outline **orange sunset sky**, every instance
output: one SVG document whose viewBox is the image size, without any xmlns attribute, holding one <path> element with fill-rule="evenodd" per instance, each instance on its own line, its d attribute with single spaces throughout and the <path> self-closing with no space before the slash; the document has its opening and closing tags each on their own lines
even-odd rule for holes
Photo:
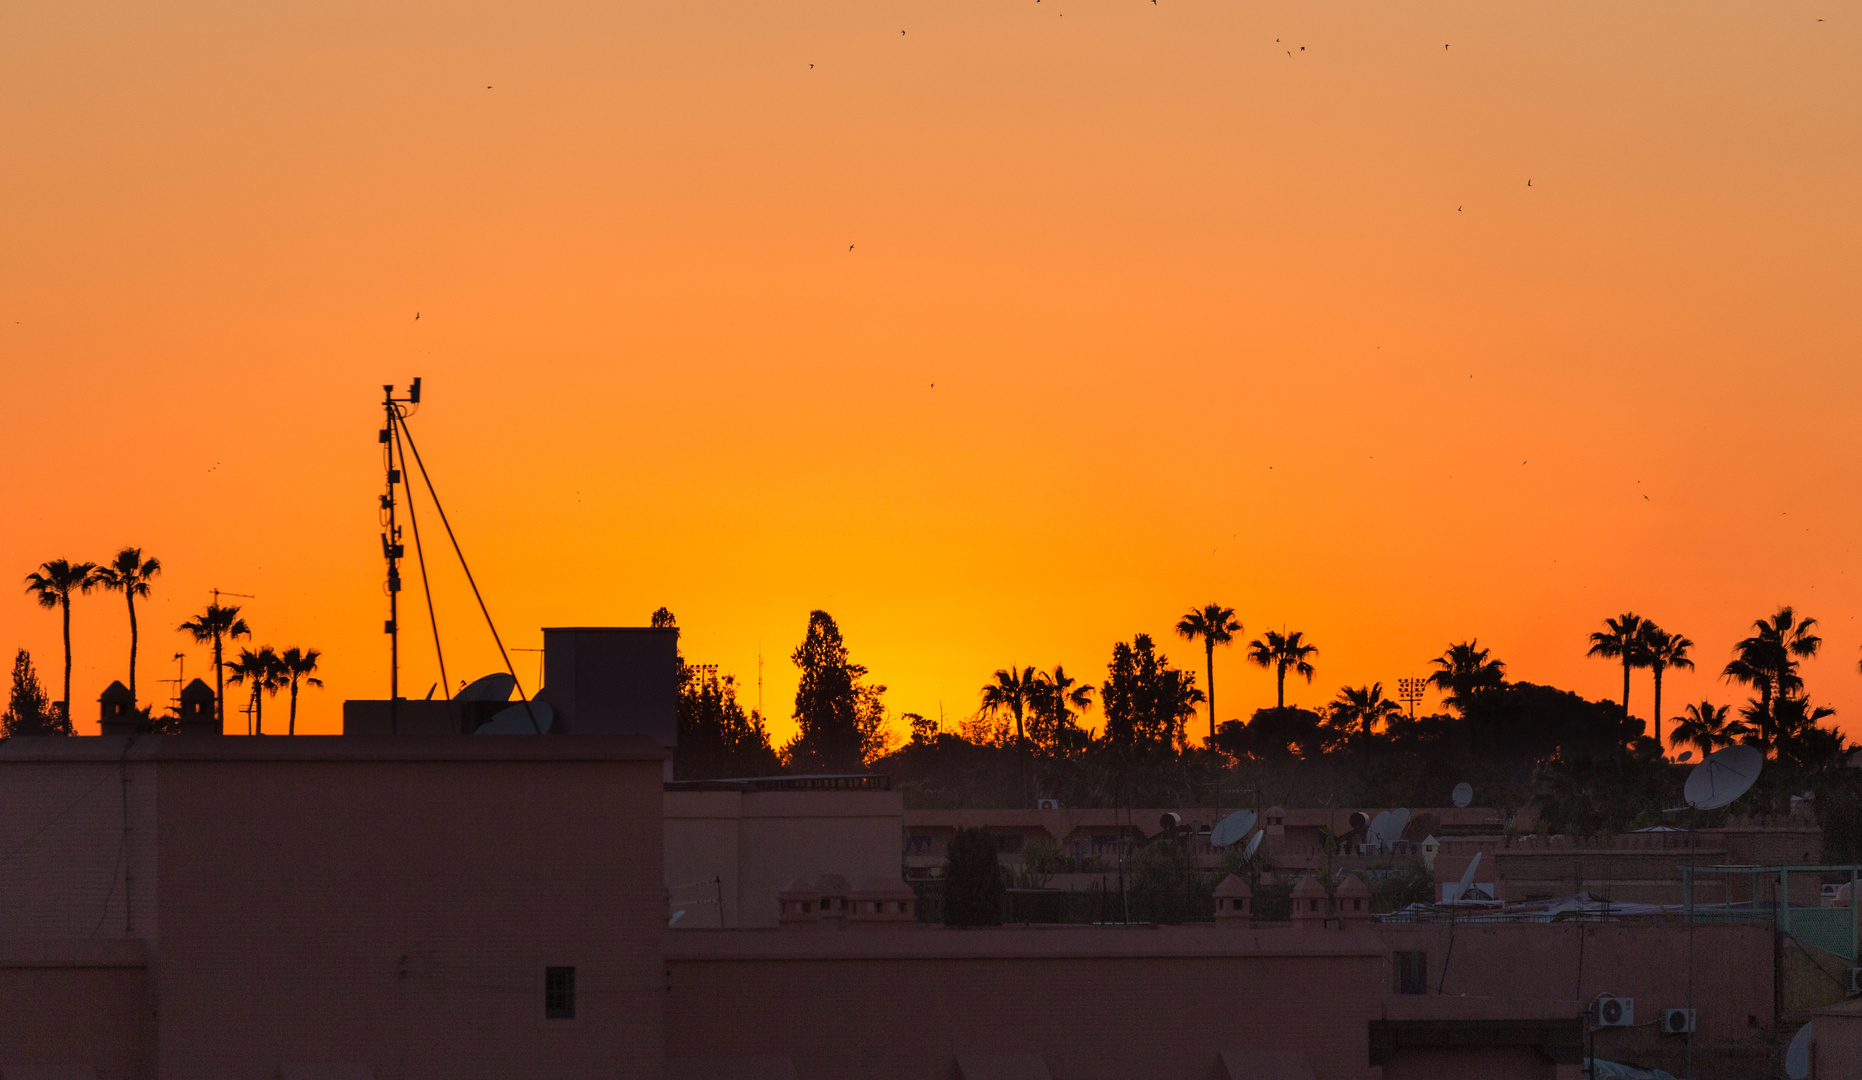
<svg viewBox="0 0 1862 1080">
<path fill-rule="evenodd" d="M 207 653 L 171 630 L 218 588 L 241 594 L 259 643 L 321 647 L 327 688 L 304 698 L 299 730 L 338 731 L 343 698 L 385 696 L 388 658 L 378 528 L 380 385 L 425 378 L 425 402 L 411 424 L 508 644 L 537 647 L 541 625 L 640 624 L 661 603 L 678 613 L 686 656 L 738 675 L 753 706 L 760 651 L 773 733 L 791 733 L 792 650 L 813 607 L 831 611 L 897 712 L 966 716 L 993 668 L 1060 663 L 1097 682 L 1115 640 L 1146 631 L 1198 670 L 1201 652 L 1169 631 L 1190 604 L 1230 603 L 1248 629 L 1299 628 L 1320 646 L 1317 681 L 1288 695 L 1313 706 L 1351 684 L 1421 673 L 1449 641 L 1477 635 L 1520 678 L 1613 697 L 1620 671 L 1583 655 L 1588 632 L 1628 608 L 1694 638 L 1701 670 L 1669 677 L 1664 703 L 1742 700 L 1717 672 L 1750 622 L 1785 602 L 1821 620 L 1825 652 L 1804 669 L 1809 694 L 1862 739 L 1858 318 L 1862 313 L 1862 8 L 1852 3 L 1275 3 L 1193 0 L 155 3 L 23 2 L 0 8 L 0 447 L 5 461 L 0 648 L 27 647 L 58 696 L 59 620 L 23 593 L 22 576 L 48 558 L 97 560 L 135 543 L 167 565 L 142 613 L 142 698 L 166 701 L 178 651 L 204 676 Z M 74 695 L 80 732 L 96 731 L 96 695 L 128 666 L 123 599 L 100 593 L 76 603 Z M 424 517 L 453 680 L 498 665 L 469 593 Z M 1272 679 L 1229 648 L 1216 658 L 1222 719 L 1272 703 Z M 418 698 L 439 678 L 409 563 L 403 691 Z M 1648 717 L 1648 676 L 1638 673 L 1631 711 Z"/>
</svg>

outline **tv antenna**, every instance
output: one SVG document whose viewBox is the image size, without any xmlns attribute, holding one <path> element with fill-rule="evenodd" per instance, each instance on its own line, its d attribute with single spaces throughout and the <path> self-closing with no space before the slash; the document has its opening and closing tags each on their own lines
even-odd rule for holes
<svg viewBox="0 0 1862 1080">
<path fill-rule="evenodd" d="M 397 458 L 398 441 L 393 436 L 402 416 L 400 405 L 419 405 L 421 379 L 415 377 L 405 397 L 396 398 L 392 384 L 383 385 L 385 425 L 378 433 L 379 442 L 383 448 L 386 488 L 380 503 L 382 532 L 381 537 L 382 552 L 387 564 L 386 589 L 389 600 L 389 616 L 384 625 L 384 632 L 390 636 L 390 681 L 389 712 L 391 733 L 398 733 L 398 594 L 401 588 L 399 561 L 405 556 L 396 515 L 395 489 L 403 480 L 401 466 L 405 463 Z"/>
<path fill-rule="evenodd" d="M 1470 784 L 1462 782 L 1456 785 L 1451 794 L 1451 801 L 1456 808 L 1465 808 L 1471 804 L 1473 797 L 1473 790 Z"/>
<path fill-rule="evenodd" d="M 1417 677 L 1404 677 L 1398 679 L 1398 699 L 1407 705 L 1410 719 L 1415 720 L 1415 707 L 1424 700 L 1428 683 L 1427 678 Z"/>
</svg>

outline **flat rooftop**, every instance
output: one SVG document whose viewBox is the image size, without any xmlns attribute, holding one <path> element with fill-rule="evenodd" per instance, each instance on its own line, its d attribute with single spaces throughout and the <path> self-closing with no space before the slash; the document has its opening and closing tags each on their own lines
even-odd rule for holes
<svg viewBox="0 0 1862 1080">
<path fill-rule="evenodd" d="M 457 761 L 462 762 L 521 761 L 663 761 L 670 754 L 655 741 L 641 734 L 589 734 L 585 735 L 514 735 L 468 736 L 446 735 L 358 736 L 341 735 L 264 736 L 141 735 L 137 736 L 48 736 L 18 737 L 0 741 L 0 762 L 284 761 L 311 762 Z"/>
</svg>

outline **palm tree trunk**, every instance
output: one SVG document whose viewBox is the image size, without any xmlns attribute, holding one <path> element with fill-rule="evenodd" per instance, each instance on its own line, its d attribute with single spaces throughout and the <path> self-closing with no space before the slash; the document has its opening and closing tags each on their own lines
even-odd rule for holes
<svg viewBox="0 0 1862 1080">
<path fill-rule="evenodd" d="M 136 677 L 138 642 L 138 631 L 134 600 L 134 588 L 126 588 L 125 593 L 127 602 L 131 632 L 129 675 L 129 687 L 132 697 L 132 707 L 136 702 L 137 681 Z"/>
<path fill-rule="evenodd" d="M 213 654 L 216 679 L 216 716 L 222 733 L 224 729 L 224 673 L 222 635 L 216 630 L 214 634 L 214 640 Z"/>
<path fill-rule="evenodd" d="M 1284 686 L 1286 670 L 1286 664 L 1281 664 L 1277 666 L 1277 709 L 1284 709 Z"/>
<path fill-rule="evenodd" d="M 262 735 L 262 701 L 260 688 L 257 684 L 257 676 L 254 676 L 254 683 L 252 701 L 252 724 L 249 730 L 249 734 Z"/>
<path fill-rule="evenodd" d="M 70 599 L 68 592 L 61 597 L 62 609 L 64 660 L 63 697 L 62 701 L 63 717 L 63 725 L 68 727 L 72 726 L 70 711 L 70 693 L 72 662 L 70 636 Z"/>
<path fill-rule="evenodd" d="M 294 674 L 292 678 L 289 712 L 289 718 L 288 735 L 295 736 L 295 715 L 298 692 L 298 677 Z"/>
<path fill-rule="evenodd" d="M 1629 650 L 1626 648 L 1624 652 L 1623 663 L 1624 681 L 1623 700 L 1626 718 L 1629 716 L 1629 703 L 1631 668 L 1631 659 Z"/>
<path fill-rule="evenodd" d="M 1655 736 L 1659 750 L 1662 740 L 1662 727 L 1661 694 L 1662 688 L 1663 666 L 1659 664 L 1652 665 L 1654 704 L 1654 720 Z"/>
<path fill-rule="evenodd" d="M 1206 653 L 1206 680 L 1208 687 L 1209 709 L 1209 738 L 1212 746 L 1216 732 L 1217 718 L 1215 694 L 1213 683 L 1213 641 L 1205 635 Z"/>
</svg>

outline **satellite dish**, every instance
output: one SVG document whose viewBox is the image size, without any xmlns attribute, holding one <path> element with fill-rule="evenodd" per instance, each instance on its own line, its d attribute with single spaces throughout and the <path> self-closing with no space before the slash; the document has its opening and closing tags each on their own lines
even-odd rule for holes
<svg viewBox="0 0 1862 1080">
<path fill-rule="evenodd" d="M 1451 798 L 1453 805 L 1457 808 L 1466 808 L 1473 800 L 1473 791 L 1472 786 L 1464 781 L 1456 785 L 1452 792 Z"/>
<path fill-rule="evenodd" d="M 1244 859 L 1252 859 L 1260 847 L 1265 833 L 1256 832 L 1249 841 L 1244 851 Z"/>
<path fill-rule="evenodd" d="M 1690 760 L 1693 756 L 1693 750 L 1688 750 L 1680 753 L 1675 760 L 1679 763 L 1684 763 Z"/>
<path fill-rule="evenodd" d="M 1382 844 L 1384 833 L 1391 815 L 1386 811 L 1381 811 L 1371 819 L 1366 831 L 1366 842 L 1370 844 Z"/>
<path fill-rule="evenodd" d="M 545 702 L 533 700 L 515 704 L 500 711 L 489 721 L 477 729 L 473 734 L 512 735 L 547 734 L 551 729 L 553 721 L 553 709 Z M 535 727 L 531 720 L 534 715 Z"/>
<path fill-rule="evenodd" d="M 467 686 L 456 696 L 457 700 L 475 702 L 500 702 L 508 700 L 516 684 L 515 678 L 508 673 L 498 672 L 479 678 Z"/>
<path fill-rule="evenodd" d="M 1404 808 L 1389 812 L 1384 824 L 1383 830 L 1379 838 L 1379 842 L 1386 847 L 1394 845 L 1402 836 L 1410 821 L 1411 815 L 1408 809 Z"/>
<path fill-rule="evenodd" d="M 1786 1050 L 1784 1066 L 1786 1076 L 1793 1080 L 1805 1080 L 1811 1075 L 1810 1064 L 1813 1036 L 1812 1023 L 1806 1023 L 1796 1034 Z"/>
<path fill-rule="evenodd" d="M 1370 819 L 1363 811 L 1354 811 L 1349 817 L 1348 822 L 1350 829 L 1354 832 L 1362 832 L 1367 829 Z"/>
<path fill-rule="evenodd" d="M 1744 794 L 1758 778 L 1764 759 L 1762 753 L 1754 748 L 1742 745 L 1727 747 L 1706 756 L 1691 772 L 1684 786 L 1684 798 L 1687 804 L 1697 809 L 1713 809 L 1726 806 Z"/>
<path fill-rule="evenodd" d="M 1241 841 L 1255 827 L 1257 816 L 1255 811 L 1243 809 L 1230 814 L 1215 825 L 1210 834 L 1210 843 L 1212 847 L 1227 847 Z"/>
<path fill-rule="evenodd" d="M 1453 900 L 1458 901 L 1465 899 L 1466 895 L 1473 887 L 1475 873 L 1481 858 L 1481 853 L 1477 852 L 1464 871 L 1459 882 Z"/>
</svg>

